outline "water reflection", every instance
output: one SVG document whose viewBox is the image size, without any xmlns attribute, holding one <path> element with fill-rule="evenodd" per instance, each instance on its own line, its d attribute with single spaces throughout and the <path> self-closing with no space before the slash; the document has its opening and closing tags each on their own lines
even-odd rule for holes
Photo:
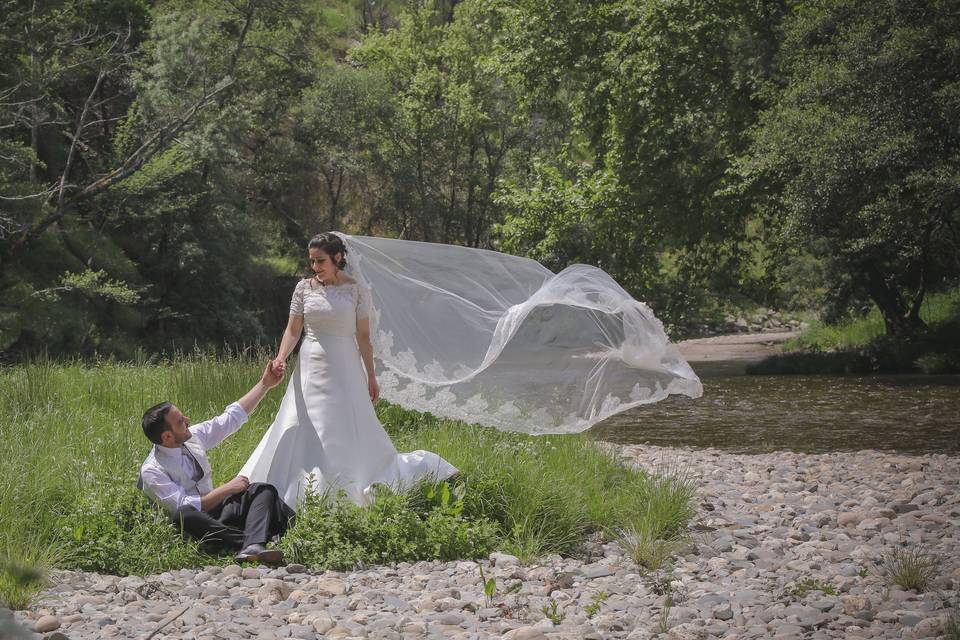
<svg viewBox="0 0 960 640">
<path fill-rule="evenodd" d="M 911 453 L 960 453 L 960 376 L 761 376 L 721 375 L 703 378 L 704 396 L 698 400 L 675 396 L 659 403 L 625 412 L 598 424 L 590 433 L 600 439 L 619 443 L 722 448 L 728 451 L 750 453 L 781 450 L 808 452 L 872 449 L 892 450 Z"/>
</svg>

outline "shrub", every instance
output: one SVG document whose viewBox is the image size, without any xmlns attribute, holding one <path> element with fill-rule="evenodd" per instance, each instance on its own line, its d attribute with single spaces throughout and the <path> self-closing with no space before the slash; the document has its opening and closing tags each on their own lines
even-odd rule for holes
<svg viewBox="0 0 960 640">
<path fill-rule="evenodd" d="M 366 565 L 430 559 L 448 560 L 486 556 L 495 548 L 497 525 L 482 517 L 469 519 L 463 515 L 463 484 L 457 484 L 452 492 L 448 483 L 424 483 L 405 492 L 395 493 L 384 487 L 378 487 L 373 503 L 365 508 L 354 505 L 342 495 L 308 493 L 295 525 L 281 541 L 280 545 L 290 560 L 315 567 L 345 570 Z"/>
<path fill-rule="evenodd" d="M 199 566 L 216 562 L 215 558 L 201 552 L 196 542 L 185 541 L 171 523 L 167 514 L 148 500 L 136 487 L 125 485 L 114 485 L 91 494 L 58 520 L 58 528 L 65 548 L 62 566 L 73 569 L 121 575 L 154 573 L 180 567 Z"/>
</svg>

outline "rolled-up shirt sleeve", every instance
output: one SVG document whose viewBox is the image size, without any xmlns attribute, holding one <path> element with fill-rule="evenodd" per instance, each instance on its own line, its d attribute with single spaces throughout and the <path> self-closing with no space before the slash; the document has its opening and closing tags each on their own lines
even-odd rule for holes
<svg viewBox="0 0 960 640">
<path fill-rule="evenodd" d="M 239 403 L 235 402 L 226 407 L 223 413 L 216 417 L 191 427 L 190 431 L 204 449 L 214 448 L 230 435 L 236 431 L 248 420 L 248 416 Z"/>
<path fill-rule="evenodd" d="M 200 496 L 188 494 L 184 489 L 174 482 L 161 468 L 147 466 L 142 468 L 140 476 L 143 490 L 151 497 L 158 502 L 170 513 L 177 513 L 186 509 L 202 510 Z"/>
</svg>

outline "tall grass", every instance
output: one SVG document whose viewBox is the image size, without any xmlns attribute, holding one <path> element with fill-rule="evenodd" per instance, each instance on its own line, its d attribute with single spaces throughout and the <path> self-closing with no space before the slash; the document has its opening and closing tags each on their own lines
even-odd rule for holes
<svg viewBox="0 0 960 640">
<path fill-rule="evenodd" d="M 14 581 L 9 567 L 68 567 L 116 573 L 145 573 L 218 561 L 178 538 L 173 529 L 134 488 L 138 469 L 150 446 L 138 425 L 144 408 L 169 399 L 196 422 L 212 416 L 241 395 L 258 379 L 267 356 L 260 354 L 236 354 L 222 359 L 195 353 L 176 362 L 138 363 L 101 362 L 93 364 L 41 361 L 0 370 L 0 600 L 19 607 L 41 583 Z M 582 435 L 531 437 L 448 421 L 382 404 L 379 415 L 401 451 L 423 448 L 438 452 L 461 470 L 462 502 L 455 517 L 495 527 L 495 547 L 527 559 L 550 552 L 569 553 L 592 531 L 655 530 L 667 537 L 683 529 L 691 516 L 690 489 L 682 478 L 654 477 L 627 468 L 609 452 Z M 225 482 L 236 474 L 274 417 L 284 390 L 281 386 L 266 397 L 245 427 L 210 453 L 215 485 Z"/>
</svg>

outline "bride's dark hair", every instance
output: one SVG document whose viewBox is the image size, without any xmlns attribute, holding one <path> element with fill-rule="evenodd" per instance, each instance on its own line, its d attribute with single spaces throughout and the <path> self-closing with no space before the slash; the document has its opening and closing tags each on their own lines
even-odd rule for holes
<svg viewBox="0 0 960 640">
<path fill-rule="evenodd" d="M 315 235 L 308 244 L 307 250 L 315 248 L 322 250 L 333 259 L 339 253 L 342 257 L 336 265 L 338 269 L 344 269 L 347 264 L 345 257 L 348 252 L 341 238 L 333 232 L 325 232 Z"/>
</svg>

